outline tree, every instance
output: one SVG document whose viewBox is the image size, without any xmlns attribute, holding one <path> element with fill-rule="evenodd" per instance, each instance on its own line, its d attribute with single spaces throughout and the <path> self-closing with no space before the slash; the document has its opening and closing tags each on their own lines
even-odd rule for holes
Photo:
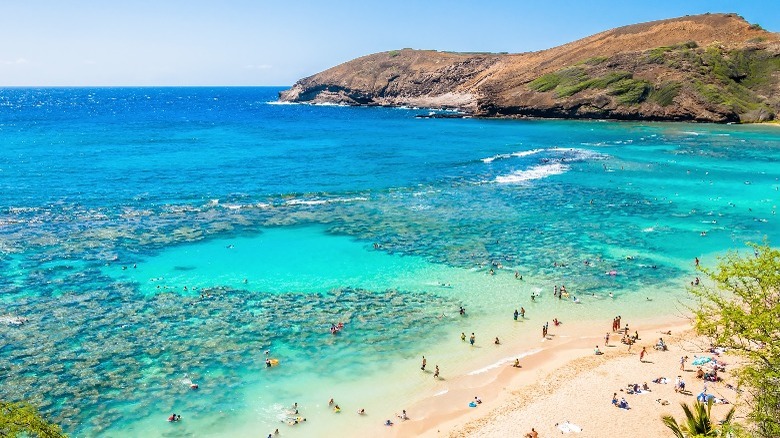
<svg viewBox="0 0 780 438">
<path fill-rule="evenodd" d="M 705 404 L 698 401 L 693 404 L 693 408 L 685 403 L 681 403 L 681 405 L 686 417 L 685 422 L 681 425 L 671 416 L 663 416 L 663 423 L 674 433 L 677 438 L 714 437 L 725 436 L 730 427 L 731 420 L 736 408 L 732 408 L 721 423 L 721 427 L 716 427 L 712 424 L 711 409 L 713 401 L 708 399 L 705 409 Z"/>
<path fill-rule="evenodd" d="M 44 419 L 34 406 L 24 403 L 19 403 L 0 401 L 0 437 L 6 438 L 26 437 L 49 438 L 65 438 L 66 436 L 58 425 L 49 422 Z"/>
<path fill-rule="evenodd" d="M 711 285 L 689 288 L 697 303 L 694 313 L 694 326 L 696 331 L 709 337 L 715 345 L 722 346 L 745 358 L 745 364 L 737 371 L 741 386 L 748 392 L 747 402 L 751 410 L 749 417 L 758 437 L 780 437 L 780 250 L 771 249 L 766 241 L 763 245 L 749 244 L 753 251 L 753 255 L 741 255 L 733 251 L 721 258 L 713 269 L 699 268 L 711 281 Z"/>
</svg>

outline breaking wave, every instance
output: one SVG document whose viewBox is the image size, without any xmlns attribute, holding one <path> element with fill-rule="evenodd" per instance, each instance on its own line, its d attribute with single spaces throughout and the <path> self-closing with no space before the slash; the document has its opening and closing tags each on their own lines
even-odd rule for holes
<svg viewBox="0 0 780 438">
<path fill-rule="evenodd" d="M 549 176 L 562 174 L 568 171 L 570 168 L 569 166 L 561 163 L 552 163 L 550 164 L 537 165 L 525 170 L 518 170 L 506 175 L 500 175 L 495 178 L 495 182 L 501 184 L 514 184 L 545 178 Z"/>
</svg>

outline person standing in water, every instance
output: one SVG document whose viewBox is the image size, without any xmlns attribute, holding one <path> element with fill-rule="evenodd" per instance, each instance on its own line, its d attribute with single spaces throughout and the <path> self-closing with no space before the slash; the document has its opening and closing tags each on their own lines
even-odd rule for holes
<svg viewBox="0 0 780 438">
<path fill-rule="evenodd" d="M 470 344 L 473 346 L 475 342 L 475 335 L 476 334 L 472 333 L 469 339 Z"/>
<path fill-rule="evenodd" d="M 525 309 L 522 307 L 521 307 L 520 311 L 520 315 L 524 320 L 525 318 Z"/>
<path fill-rule="evenodd" d="M 422 371 L 426 371 L 425 370 L 427 363 L 425 356 L 422 356 L 422 360 L 421 369 Z"/>
<path fill-rule="evenodd" d="M 439 374 L 440 372 L 438 365 L 435 365 L 435 371 L 433 376 L 435 379 L 439 378 Z"/>
<path fill-rule="evenodd" d="M 515 309 L 513 316 L 514 320 L 516 321 L 518 320 L 518 316 L 519 314 L 517 309 Z"/>
</svg>

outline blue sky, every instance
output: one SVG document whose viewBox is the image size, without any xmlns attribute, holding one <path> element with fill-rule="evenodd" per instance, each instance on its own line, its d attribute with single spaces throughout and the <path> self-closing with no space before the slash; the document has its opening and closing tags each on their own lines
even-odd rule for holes
<svg viewBox="0 0 780 438">
<path fill-rule="evenodd" d="M 706 0 L 601 1 L 523 0 L 510 1 L 404 0 L 376 1 L 283 1 L 239 0 L 207 1 L 151 0 L 147 1 L 3 0 L 0 4 L 0 86 L 74 85 L 81 86 L 130 85 L 291 85 L 295 80 L 364 54 L 407 47 L 459 51 L 524 52 L 552 47 L 607 29 L 627 24 L 707 12 L 735 12 L 771 31 L 780 31 L 780 1 L 760 0 L 734 1 Z"/>
</svg>

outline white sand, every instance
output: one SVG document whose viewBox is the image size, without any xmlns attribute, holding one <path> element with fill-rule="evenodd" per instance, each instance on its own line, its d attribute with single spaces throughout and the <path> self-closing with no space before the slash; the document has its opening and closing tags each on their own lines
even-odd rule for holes
<svg viewBox="0 0 780 438">
<path fill-rule="evenodd" d="M 688 332 L 675 336 L 661 335 L 657 327 L 643 331 L 639 326 L 643 338 L 628 352 L 626 346 L 619 343 L 619 335 L 612 336 L 610 347 L 604 348 L 602 339 L 583 337 L 537 357 L 530 357 L 521 370 L 506 366 L 487 385 L 463 382 L 443 395 L 426 400 L 409 410 L 412 420 L 398 423 L 391 434 L 399 436 L 499 437 L 522 436 L 534 427 L 541 437 L 563 435 L 556 424 L 568 421 L 582 428 L 582 433 L 567 433 L 566 436 L 589 437 L 649 437 L 670 436 L 660 419 L 669 413 L 679 419 L 683 417 L 680 402 L 692 403 L 703 388 L 703 382 L 695 378 L 696 367 L 690 365 L 694 355 L 702 355 L 706 342 Z M 727 371 L 721 374 L 725 382 L 707 384 L 708 393 L 736 402 L 736 393 L 724 386 L 735 381 Z M 630 395 L 625 392 L 626 384 L 648 382 L 651 393 Z M 674 377 L 682 375 L 692 395 L 674 393 Z M 615 392 L 629 402 L 630 410 L 618 409 L 610 403 Z M 732 405 L 714 405 L 713 412 L 714 418 L 723 418 Z M 663 336 L 669 347 L 666 353 L 651 348 L 659 336 Z M 476 408 L 468 408 L 466 404 L 477 394 L 484 402 Z M 679 358 L 684 355 L 690 356 L 685 372 L 679 371 Z M 660 376 L 669 378 L 669 384 L 656 384 L 651 381 Z M 639 359 L 639 353 L 644 345 L 648 351 L 644 364 Z M 605 355 L 593 356 L 593 348 L 598 343 Z M 668 405 L 658 404 L 657 399 L 668 400 Z M 674 327 L 672 333 L 680 333 L 680 327 Z M 733 358 L 726 357 L 726 363 L 735 362 Z"/>
</svg>

